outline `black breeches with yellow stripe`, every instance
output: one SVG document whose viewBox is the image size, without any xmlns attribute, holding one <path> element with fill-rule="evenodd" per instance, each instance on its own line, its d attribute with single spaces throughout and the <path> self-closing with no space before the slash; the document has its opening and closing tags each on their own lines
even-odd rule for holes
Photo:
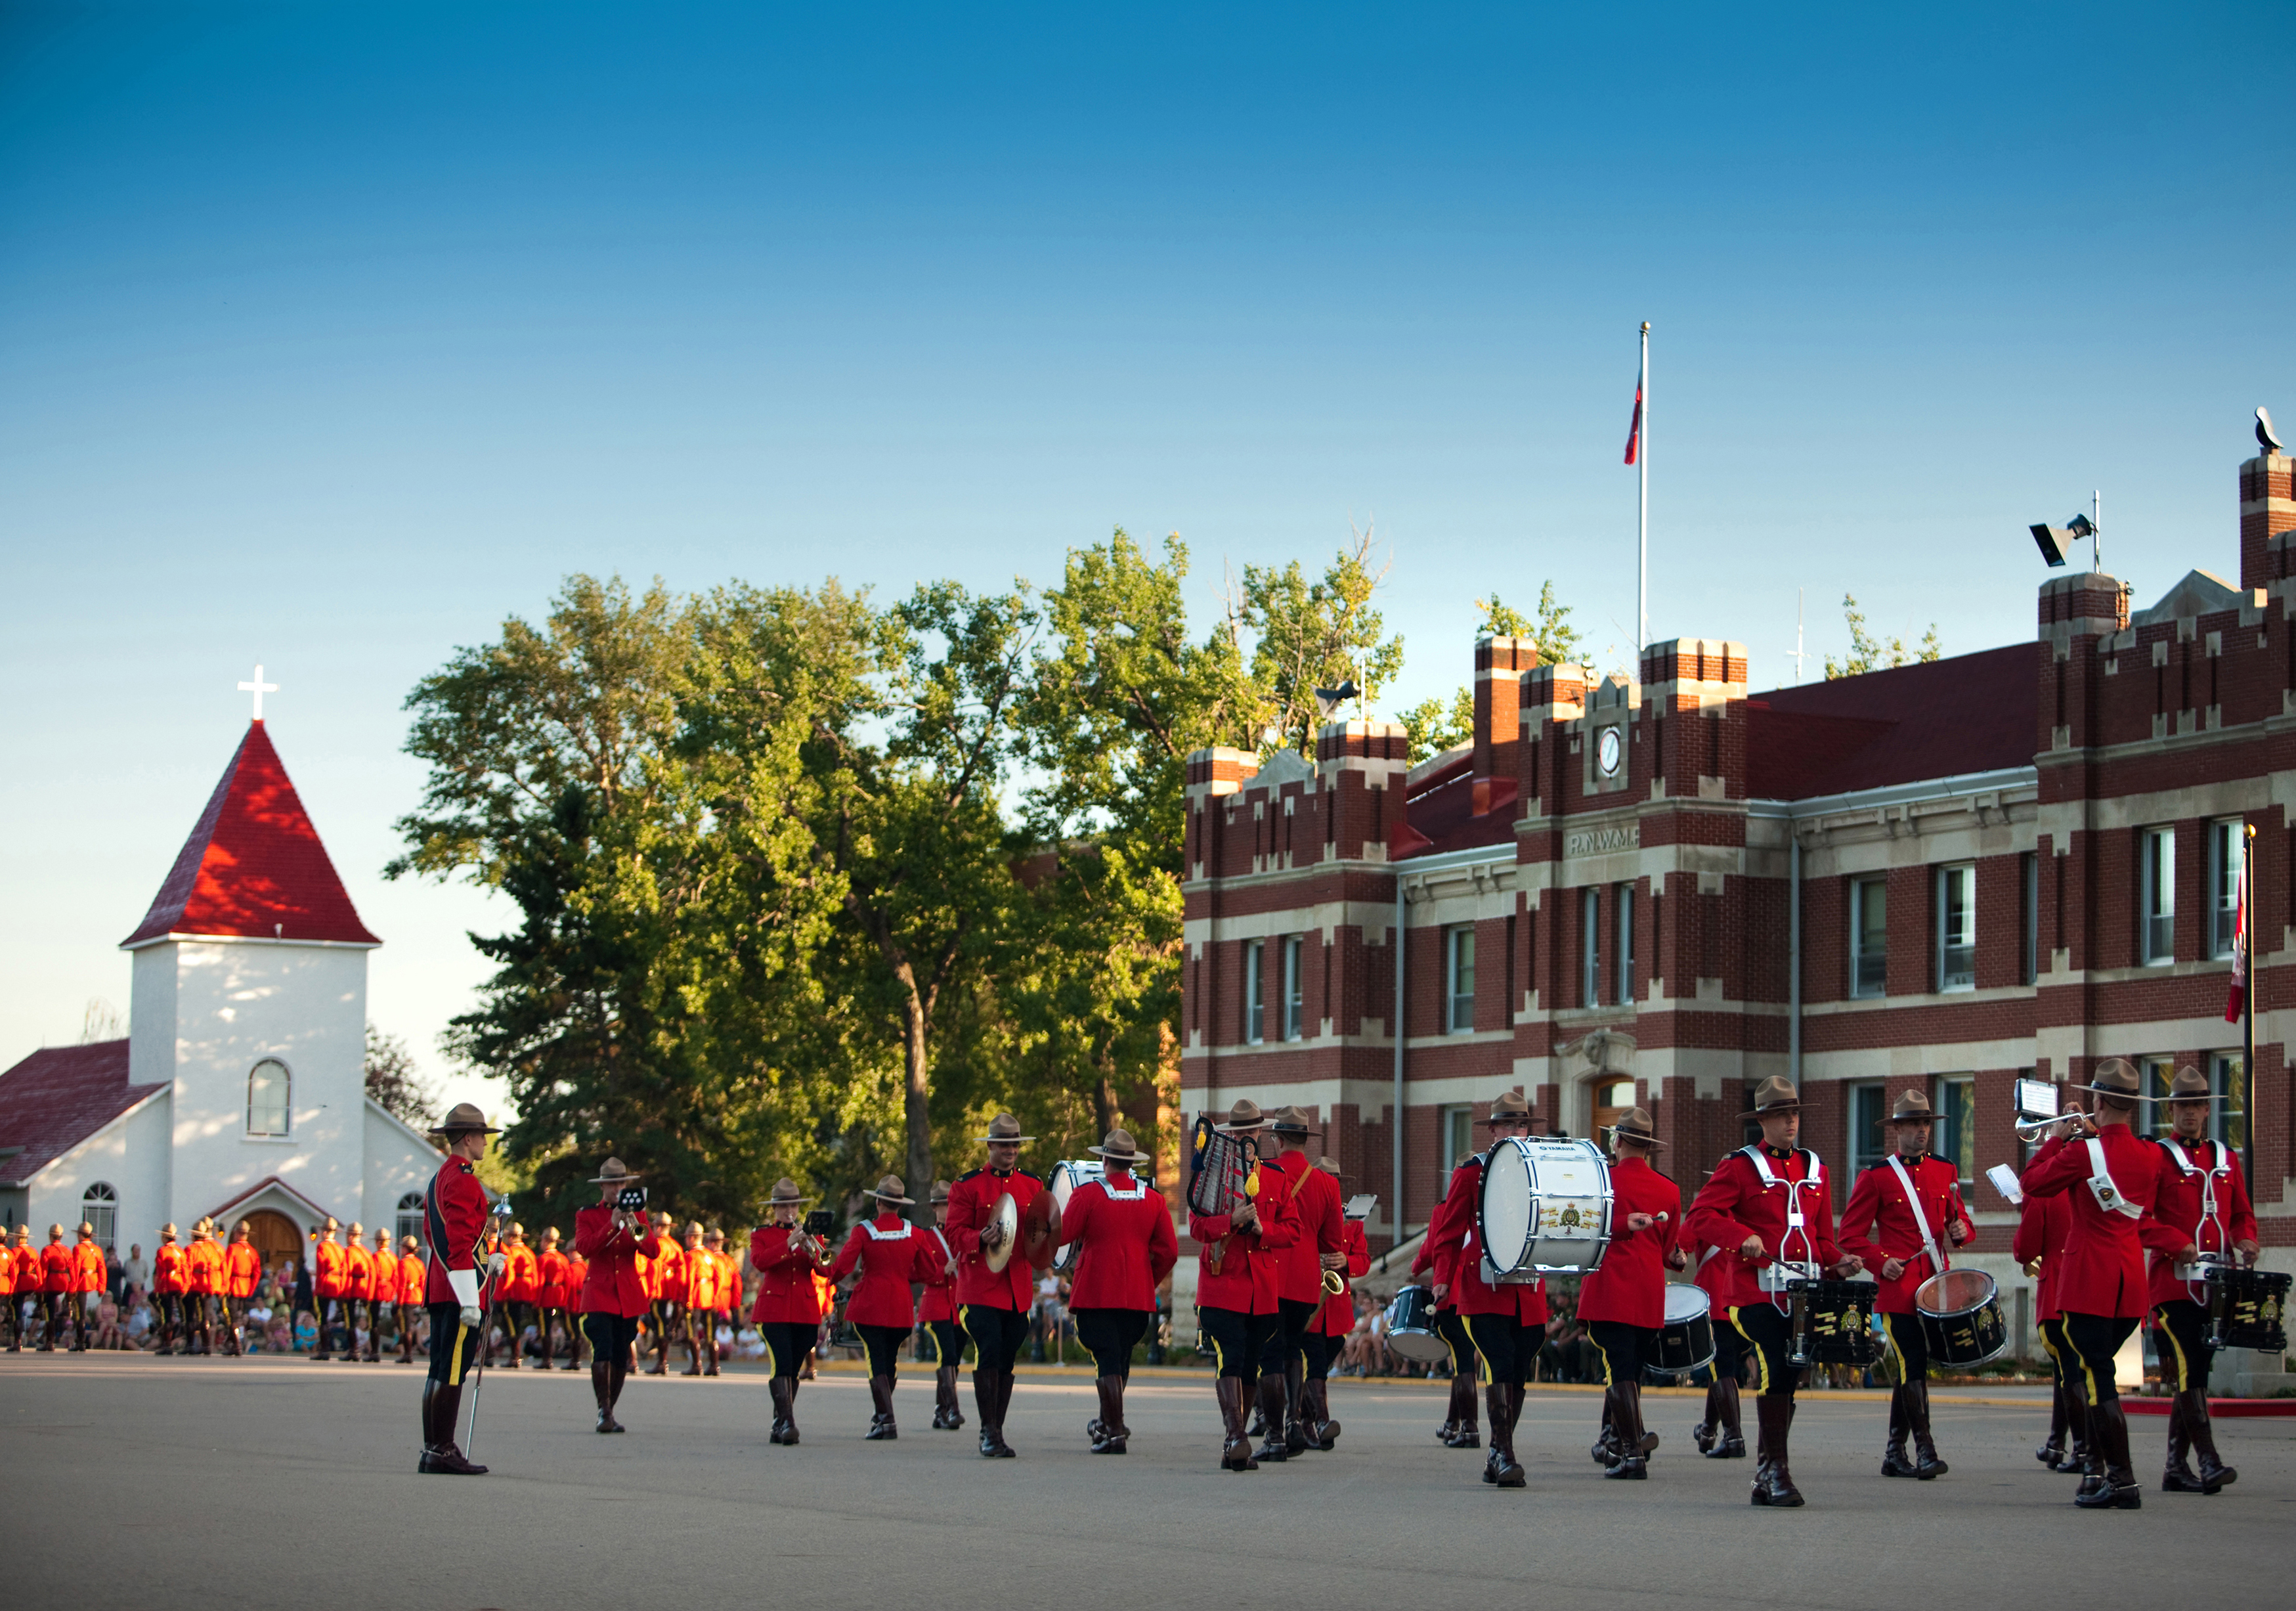
<svg viewBox="0 0 2296 1611">
<path fill-rule="evenodd" d="M 431 1327 L 428 1378 L 451 1387 L 460 1387 L 478 1350 L 479 1332 L 460 1323 L 460 1303 L 450 1302 L 427 1305 Z"/>
<path fill-rule="evenodd" d="M 2105 1317 L 2068 1312 L 2063 1318 L 2065 1332 L 2074 1357 L 2076 1389 L 2085 1403 L 2092 1407 L 2118 1401 L 2119 1395 L 2114 1372 L 2115 1356 L 2139 1325 L 2136 1318 Z"/>
<path fill-rule="evenodd" d="M 2209 1314 L 2202 1306 L 2186 1298 L 2155 1306 L 2151 1319 L 2165 1384 L 2172 1393 L 2206 1390 L 2214 1352 L 2206 1341 Z"/>
</svg>

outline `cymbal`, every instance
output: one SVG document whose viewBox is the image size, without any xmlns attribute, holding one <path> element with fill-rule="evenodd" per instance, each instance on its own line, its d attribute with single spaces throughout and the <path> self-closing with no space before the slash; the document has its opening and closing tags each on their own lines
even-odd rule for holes
<svg viewBox="0 0 2296 1611">
<path fill-rule="evenodd" d="M 1003 1232 L 998 1246 L 984 1254 L 985 1262 L 992 1272 L 1003 1272 L 1019 1243 L 1019 1210 L 1010 1192 L 1002 1193 L 991 1212 L 990 1222 Z"/>
</svg>

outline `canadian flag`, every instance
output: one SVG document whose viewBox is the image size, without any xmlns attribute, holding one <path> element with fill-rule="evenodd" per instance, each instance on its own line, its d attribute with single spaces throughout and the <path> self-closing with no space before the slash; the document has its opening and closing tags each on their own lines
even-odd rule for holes
<svg viewBox="0 0 2296 1611">
<path fill-rule="evenodd" d="M 2244 855 L 2238 880 L 2231 980 L 2224 1020 L 2228 1023 L 2241 1023 L 2244 1007 L 2249 959 L 2249 943 L 2246 915 L 2247 871 Z"/>
<path fill-rule="evenodd" d="M 1638 376 L 1628 441 L 1626 446 L 1623 462 L 1629 466 L 1635 464 L 1638 457 L 1644 400 L 1644 381 Z"/>
</svg>

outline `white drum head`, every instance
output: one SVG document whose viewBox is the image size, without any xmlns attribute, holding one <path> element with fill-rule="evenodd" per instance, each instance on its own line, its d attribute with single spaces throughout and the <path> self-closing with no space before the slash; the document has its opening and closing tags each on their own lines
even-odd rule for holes
<svg viewBox="0 0 2296 1611">
<path fill-rule="evenodd" d="M 1054 1166 L 1048 1188 L 1056 1208 L 1064 1215 L 1078 1188 L 1087 1181 L 1104 1179 L 1104 1171 L 1099 1160 L 1061 1161 Z M 1080 1244 L 1071 1242 L 1059 1248 L 1054 1255 L 1053 1267 L 1057 1273 L 1067 1274 L 1074 1265 L 1080 1251 Z"/>
<path fill-rule="evenodd" d="M 1528 1146 L 1522 1138 L 1505 1138 L 1494 1144 L 1487 1159 L 1481 1190 L 1480 1225 L 1485 1242 L 1484 1253 L 1494 1267 L 1504 1272 L 1518 1268 L 1536 1231 L 1537 1199 L 1535 1170 Z"/>
<path fill-rule="evenodd" d="M 1703 1288 L 1689 1284 L 1669 1283 L 1665 1289 L 1664 1324 L 1670 1326 L 1685 1322 L 1710 1314 L 1711 1297 Z"/>
<path fill-rule="evenodd" d="M 1915 1308 L 1933 1315 L 1962 1314 L 1981 1307 L 1997 1296 L 1997 1286 L 1993 1278 L 1981 1270 L 1970 1268 L 1955 1268 L 1941 1272 L 1923 1282 L 1915 1294 Z"/>
</svg>

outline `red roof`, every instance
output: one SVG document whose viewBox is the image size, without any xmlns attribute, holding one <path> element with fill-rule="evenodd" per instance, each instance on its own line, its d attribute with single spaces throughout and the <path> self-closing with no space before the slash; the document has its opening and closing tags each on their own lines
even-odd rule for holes
<svg viewBox="0 0 2296 1611">
<path fill-rule="evenodd" d="M 1793 800 L 2030 765 L 2036 753 L 2040 645 L 2038 641 L 1781 689 L 1749 699 L 1748 791 L 1752 798 Z"/>
<path fill-rule="evenodd" d="M 119 1040 L 38 1050 L 0 1075 L 0 1148 L 21 1147 L 14 1155 L 0 1159 L 0 1184 L 19 1185 L 153 1093 L 166 1089 L 165 1083 L 129 1084 L 129 1041 Z"/>
<path fill-rule="evenodd" d="M 1464 755 L 1423 777 L 1406 795 L 1405 832 L 1390 849 L 1390 858 L 1398 860 L 1513 842 L 1517 812 L 1514 805 L 1512 778 L 1500 779 L 1502 798 L 1490 809 L 1480 814 L 1474 810 L 1472 756 Z"/>
<path fill-rule="evenodd" d="M 243 739 L 145 916 L 122 946 L 130 947 L 174 933 L 376 945 L 381 941 L 364 927 L 259 719 L 255 720 Z"/>
</svg>

